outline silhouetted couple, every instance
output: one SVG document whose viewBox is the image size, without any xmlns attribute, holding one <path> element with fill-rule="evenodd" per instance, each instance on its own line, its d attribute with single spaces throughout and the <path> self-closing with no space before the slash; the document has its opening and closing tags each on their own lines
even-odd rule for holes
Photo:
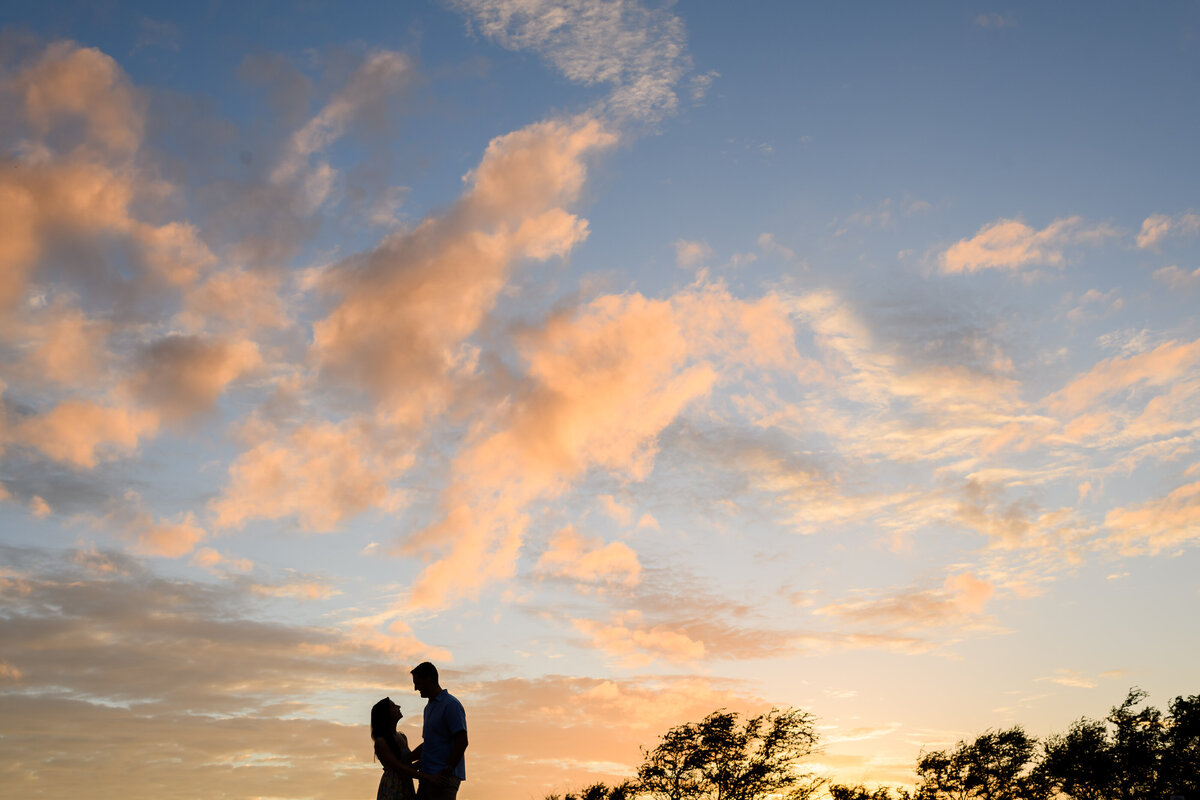
<svg viewBox="0 0 1200 800">
<path fill-rule="evenodd" d="M 376 756 L 383 766 L 384 772 L 379 785 L 377 800 L 455 800 L 461 781 L 465 780 L 464 752 L 468 744 L 465 711 L 460 701 L 440 686 L 437 668 L 429 662 L 423 662 L 411 670 L 414 690 L 427 700 L 423 713 L 422 742 L 410 751 L 406 736 L 395 729 L 403 715 L 399 707 L 389 698 L 382 699 L 373 706 L 371 713 L 371 730 Z M 414 791 L 413 778 L 418 779 L 418 789 Z"/>
</svg>

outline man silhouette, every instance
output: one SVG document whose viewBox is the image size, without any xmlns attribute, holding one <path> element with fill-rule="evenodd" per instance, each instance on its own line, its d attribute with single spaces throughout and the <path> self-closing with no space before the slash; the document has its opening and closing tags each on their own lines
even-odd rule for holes
<svg viewBox="0 0 1200 800">
<path fill-rule="evenodd" d="M 413 758 L 419 761 L 420 772 L 438 777 L 436 781 L 420 780 L 417 795 L 420 800 L 455 800 L 461 781 L 465 780 L 464 752 L 468 745 L 465 711 L 460 701 L 440 686 L 437 668 L 431 662 L 423 662 L 411 670 L 414 689 L 427 701 L 423 714 L 423 742 L 413 750 Z"/>
</svg>

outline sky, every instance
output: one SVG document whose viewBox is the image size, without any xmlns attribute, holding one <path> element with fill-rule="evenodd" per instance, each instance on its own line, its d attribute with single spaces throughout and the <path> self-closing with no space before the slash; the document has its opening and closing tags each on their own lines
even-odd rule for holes
<svg viewBox="0 0 1200 800">
<path fill-rule="evenodd" d="M 210 3 L 48 2 L 0 8 L 0 777 L 11 797 L 354 798 L 375 792 L 368 708 L 388 694 L 405 710 L 401 729 L 418 742 L 422 706 L 407 671 L 427 659 L 466 708 L 471 741 L 461 797 L 524 800 L 628 776 L 665 730 L 723 708 L 747 714 L 790 705 L 814 713 L 823 746 L 809 767 L 840 782 L 911 786 L 918 753 L 1014 723 L 1041 737 L 1103 713 L 1139 685 L 1157 707 L 1195 691 L 1200 648 L 1200 162 L 1200 7 L 1193 3 L 834 3 L 595 0 L 466 0 Z"/>
</svg>

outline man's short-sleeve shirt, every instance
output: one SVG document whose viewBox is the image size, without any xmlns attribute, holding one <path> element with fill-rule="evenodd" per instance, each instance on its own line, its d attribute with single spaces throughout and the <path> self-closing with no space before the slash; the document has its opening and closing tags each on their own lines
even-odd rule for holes
<svg viewBox="0 0 1200 800">
<path fill-rule="evenodd" d="M 452 750 L 454 734 L 467 731 L 465 710 L 461 702 L 444 689 L 435 697 L 429 699 L 423 711 L 423 740 L 422 744 L 420 770 L 430 774 L 439 774 L 447 766 Z M 459 762 L 454 771 L 455 776 L 460 780 L 465 780 L 465 756 Z"/>
</svg>

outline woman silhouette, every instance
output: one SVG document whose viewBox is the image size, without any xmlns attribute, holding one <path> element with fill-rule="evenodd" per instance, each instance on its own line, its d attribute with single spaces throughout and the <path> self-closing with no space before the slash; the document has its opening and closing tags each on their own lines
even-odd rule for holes
<svg viewBox="0 0 1200 800">
<path fill-rule="evenodd" d="M 377 800 L 415 800 L 413 778 L 428 780 L 432 777 L 422 774 L 412 766 L 412 756 L 405 735 L 396 730 L 396 725 L 403 715 L 399 707 L 388 696 L 375 703 L 371 710 L 371 735 L 374 742 L 375 755 L 383 766 L 384 771 L 378 789 Z"/>
</svg>

